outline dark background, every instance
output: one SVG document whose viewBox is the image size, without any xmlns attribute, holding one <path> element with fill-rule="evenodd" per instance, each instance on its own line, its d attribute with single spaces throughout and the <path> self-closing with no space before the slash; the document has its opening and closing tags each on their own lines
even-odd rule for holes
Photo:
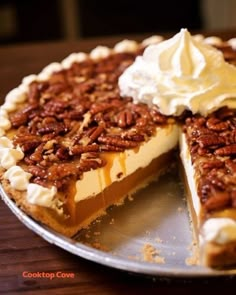
<svg viewBox="0 0 236 295">
<path fill-rule="evenodd" d="M 54 40 L 72 39 L 102 36 L 140 33 L 177 32 L 180 28 L 185 27 L 191 30 L 201 30 L 204 25 L 201 14 L 201 0 L 166 0 L 162 1 L 156 0 L 131 1 L 125 0 L 53 0 L 0 0 L 0 45 L 21 42 L 28 42 Z"/>
</svg>

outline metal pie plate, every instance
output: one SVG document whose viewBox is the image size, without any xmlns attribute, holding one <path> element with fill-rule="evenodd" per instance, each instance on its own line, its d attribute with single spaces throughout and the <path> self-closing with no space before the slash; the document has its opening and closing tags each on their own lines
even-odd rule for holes
<svg viewBox="0 0 236 295">
<path fill-rule="evenodd" d="M 2 198 L 5 203 L 18 218 L 22 222 L 30 229 L 50 243 L 58 246 L 69 252 L 94 262 L 121 270 L 145 275 L 181 278 L 225 276 L 231 276 L 236 274 L 236 269 L 230 270 L 215 270 L 198 265 L 192 265 L 187 262 L 191 261 L 192 251 L 192 231 L 182 185 L 177 175 L 168 174 L 162 177 L 158 180 L 136 194 L 131 200 L 127 199 L 124 205 L 120 206 L 113 206 L 108 209 L 108 214 L 97 220 L 88 228 L 81 231 L 75 238 L 68 238 L 59 234 L 34 220 L 19 209 L 16 205 L 7 195 L 1 186 L 0 189 Z"/>
</svg>

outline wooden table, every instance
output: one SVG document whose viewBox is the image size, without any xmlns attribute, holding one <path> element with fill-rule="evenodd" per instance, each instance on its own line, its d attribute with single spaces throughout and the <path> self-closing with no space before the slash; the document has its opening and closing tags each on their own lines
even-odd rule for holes
<svg viewBox="0 0 236 295">
<path fill-rule="evenodd" d="M 31 231 L 26 228 L 10 211 L 0 199 L 0 294 L 116 294 L 176 294 L 176 295 L 185 293 L 198 294 L 202 291 L 217 287 L 218 291 L 227 289 L 227 292 L 234 291 L 233 287 L 236 282 L 235 278 L 197 279 L 192 280 L 142 277 L 102 266 L 73 255 L 59 248 L 48 243 Z M 44 43 L 28 45 L 7 46 L 0 48 L 0 97 L 2 101 L 9 90 L 17 86 L 23 77 L 33 73 L 37 73 L 47 64 L 54 61 L 60 61 L 70 53 L 76 51 L 89 51 L 98 44 L 111 45 L 122 38 L 111 38 L 104 40 L 89 40 L 81 42 L 67 43 L 60 42 L 54 43 Z M 58 273 L 70 273 L 72 277 L 68 278 L 60 278 L 56 277 L 50 280 L 49 278 L 32 278 L 24 277 L 26 272 L 34 273 L 41 272 L 56 274 Z"/>
</svg>

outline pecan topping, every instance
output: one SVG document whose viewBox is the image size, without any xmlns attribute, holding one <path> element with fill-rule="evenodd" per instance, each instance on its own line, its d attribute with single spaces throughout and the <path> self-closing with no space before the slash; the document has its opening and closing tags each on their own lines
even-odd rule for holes
<svg viewBox="0 0 236 295">
<path fill-rule="evenodd" d="M 226 208 L 236 207 L 236 194 L 234 188 L 236 184 L 236 123 L 236 111 L 224 107 L 205 118 L 201 116 L 197 115 L 190 118 L 186 119 L 183 127 L 190 150 L 192 161 L 197 163 L 195 167 L 198 180 L 198 193 L 206 214 L 209 211 L 220 210 Z"/>
<path fill-rule="evenodd" d="M 137 148 L 143 141 L 148 140 L 154 133 L 157 126 L 169 123 L 167 117 L 160 114 L 156 107 L 151 108 L 144 104 L 134 104 L 131 97 L 121 97 L 118 86 L 118 78 L 123 72 L 134 60 L 141 51 L 137 49 L 137 53 L 122 53 L 112 54 L 105 58 L 95 61 L 89 58 L 82 62 L 74 62 L 69 69 L 53 73 L 47 81 L 34 81 L 29 86 L 28 99 L 17 112 L 12 112 L 10 118 L 13 128 L 17 129 L 14 139 L 15 146 L 19 145 L 25 154 L 22 164 L 29 165 L 29 170 L 33 176 L 31 181 L 47 187 L 53 185 L 57 186 L 58 190 L 65 190 L 72 180 L 79 179 L 83 172 L 106 165 L 104 153 L 115 152 L 122 152 L 127 149 Z"/>
</svg>

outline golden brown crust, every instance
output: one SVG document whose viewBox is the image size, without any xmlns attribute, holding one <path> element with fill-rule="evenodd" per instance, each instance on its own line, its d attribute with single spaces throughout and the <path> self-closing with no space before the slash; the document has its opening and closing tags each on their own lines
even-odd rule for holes
<svg viewBox="0 0 236 295">
<path fill-rule="evenodd" d="M 234 242 L 228 243 L 224 245 L 222 245 L 211 242 L 206 243 L 202 248 L 201 254 L 202 261 L 205 265 L 216 268 L 228 267 L 232 266 L 236 264 L 236 241 Z"/>
</svg>

